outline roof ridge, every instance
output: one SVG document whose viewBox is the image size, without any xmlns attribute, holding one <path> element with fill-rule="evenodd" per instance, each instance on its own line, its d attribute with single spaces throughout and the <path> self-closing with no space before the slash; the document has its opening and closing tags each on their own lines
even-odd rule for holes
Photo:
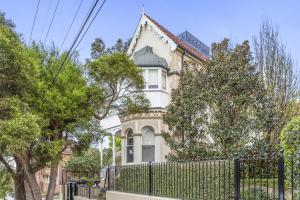
<svg viewBox="0 0 300 200">
<path fill-rule="evenodd" d="M 170 38 L 181 48 L 185 50 L 189 53 L 196 57 L 197 58 L 203 61 L 206 61 L 210 58 L 195 48 L 190 45 L 179 38 L 174 34 L 168 30 L 163 26 L 161 25 L 155 20 L 145 13 L 143 14 L 150 20 L 163 32 Z"/>
</svg>

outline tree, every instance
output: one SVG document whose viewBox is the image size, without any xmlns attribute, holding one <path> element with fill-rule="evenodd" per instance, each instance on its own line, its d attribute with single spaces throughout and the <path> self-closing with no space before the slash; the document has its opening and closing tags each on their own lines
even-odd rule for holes
<svg viewBox="0 0 300 200">
<path fill-rule="evenodd" d="M 226 157 L 232 156 L 245 146 L 251 144 L 265 132 L 272 123 L 272 105 L 269 103 L 268 98 L 265 94 L 265 90 L 259 76 L 255 71 L 254 67 L 251 63 L 251 54 L 249 45 L 247 41 L 232 48 L 231 47 L 228 39 L 224 39 L 222 42 L 212 45 L 212 52 L 211 59 L 201 66 L 194 65 L 189 64 L 183 71 L 180 79 L 179 86 L 172 92 L 171 101 L 163 120 L 167 123 L 170 133 L 164 133 L 163 135 L 172 150 L 169 159 L 174 160 L 190 159 L 194 160 L 213 155 L 217 156 Z"/>
<path fill-rule="evenodd" d="M 91 45 L 91 57 L 92 59 L 96 59 L 105 54 L 106 54 L 106 49 L 104 41 L 100 38 L 96 38 L 94 42 Z"/>
<path fill-rule="evenodd" d="M 171 101 L 167 109 L 167 113 L 163 117 L 164 122 L 168 125 L 169 132 L 162 134 L 166 142 L 171 149 L 171 152 L 168 156 L 168 160 L 197 160 L 205 157 L 209 157 L 213 154 L 211 146 L 205 141 L 206 139 L 205 131 L 203 128 L 207 119 L 205 115 L 206 106 L 207 102 L 204 96 L 206 91 L 203 86 L 205 83 L 205 78 L 201 76 L 202 79 L 199 78 L 197 84 L 196 82 L 198 74 L 194 73 L 199 69 L 193 67 L 193 71 L 190 67 L 190 70 L 184 69 L 182 70 L 180 80 L 177 88 L 172 91 L 171 96 Z M 198 88 L 198 82 L 202 86 Z"/>
<path fill-rule="evenodd" d="M 126 53 L 126 52 L 129 47 L 131 40 L 131 38 L 127 39 L 126 43 L 125 41 L 124 43 L 123 40 L 121 38 L 117 39 L 117 40 L 113 47 L 107 48 L 104 42 L 101 38 L 96 38 L 92 44 L 91 45 L 91 59 L 96 59 L 102 56 L 102 55 L 116 53 Z M 89 59 L 88 61 L 90 61 Z"/>
<path fill-rule="evenodd" d="M 280 136 L 281 144 L 281 146 L 287 158 L 292 155 L 296 155 L 300 153 L 300 116 L 296 116 L 298 117 L 295 117 L 289 122 L 287 124 L 283 129 Z"/>
<path fill-rule="evenodd" d="M 83 174 L 87 175 L 90 174 L 92 175 L 99 174 L 101 168 L 100 163 L 100 155 L 98 150 L 96 149 L 90 149 L 77 154 L 72 155 L 71 159 L 66 163 L 65 168 L 66 170 L 71 172 L 74 174 Z"/>
<path fill-rule="evenodd" d="M 13 192 L 13 184 L 12 179 L 10 175 L 6 170 L 5 167 L 4 167 L 0 165 L 0 186 L 1 184 L 0 191 L 0 199 L 1 199 L 5 200 L 7 196 L 10 192 Z"/>
<path fill-rule="evenodd" d="M 112 52 L 125 52 L 124 45 L 124 44 L 123 40 L 119 38 L 119 40 L 118 38 L 115 44 L 111 49 Z"/>
<path fill-rule="evenodd" d="M 10 20 L 6 20 L 3 13 L 0 16 L 0 92 L 1 112 L 0 123 L 1 134 L 0 149 L 0 161 L 10 174 L 14 181 L 14 185 L 16 194 L 15 199 L 20 200 L 26 198 L 25 183 L 29 182 L 31 172 L 21 163 L 20 156 L 29 145 L 29 143 L 36 140 L 40 135 L 40 123 L 38 114 L 32 112 L 25 100 L 28 96 L 28 92 L 34 83 L 34 78 L 38 72 L 38 63 L 33 53 L 27 48 L 23 44 L 20 39 L 20 36 L 14 31 L 14 27 Z M 15 167 L 13 167 L 10 161 L 13 157 L 15 161 Z"/>
<path fill-rule="evenodd" d="M 14 30 L 14 25 L 1 14 L 0 19 L 0 123 L 0 161 L 10 174 L 14 181 L 16 200 L 41 200 L 40 190 L 35 175 L 37 171 L 45 167 L 51 167 L 50 181 L 46 200 L 52 200 L 57 176 L 57 166 L 61 158 L 61 154 L 65 148 L 70 147 L 74 150 L 81 150 L 89 146 L 94 137 L 95 131 L 91 129 L 92 116 L 100 110 L 110 114 L 109 108 L 126 111 L 133 108 L 135 93 L 126 95 L 112 101 L 114 108 L 104 103 L 111 102 L 111 97 L 103 95 L 109 93 L 106 83 L 96 77 L 101 74 L 100 78 L 108 78 L 110 75 L 94 70 L 96 76 L 88 80 L 84 75 L 84 71 L 76 56 L 68 59 L 57 77 L 56 81 L 52 81 L 66 55 L 66 53 L 61 54 L 53 47 L 49 49 L 34 43 L 29 47 L 23 44 L 19 36 Z M 123 67 L 123 72 L 112 80 L 123 80 L 129 83 L 133 79 L 132 83 L 129 88 L 135 87 L 142 82 L 138 71 L 131 62 L 122 62 L 129 58 L 121 55 L 119 61 L 114 55 L 110 58 Z M 114 102 L 132 101 L 129 107 L 123 108 Z M 120 69 L 112 63 L 108 62 L 115 69 Z M 103 65 L 102 69 L 107 70 L 109 66 Z M 127 71 L 125 63 L 129 65 Z M 13 158 L 14 164 L 10 162 Z"/>
<path fill-rule="evenodd" d="M 136 112 L 141 112 L 147 110 L 149 103 L 141 91 L 144 82 L 140 69 L 123 53 L 113 53 L 115 54 L 105 55 L 87 64 L 87 69 L 89 73 L 91 92 L 90 92 L 92 104 L 94 107 L 94 117 L 98 120 L 102 120 L 112 114 L 126 114 Z"/>
<path fill-rule="evenodd" d="M 21 41 L 11 26 L 1 23 L 0 31 L 1 49 L 1 102 L 1 119 L 0 123 L 1 135 L 0 160 L 10 174 L 13 178 L 16 191 L 16 199 L 41 199 L 41 195 L 35 174 L 38 170 L 50 165 L 51 169 L 50 185 L 48 189 L 47 199 L 52 199 L 57 175 L 57 165 L 60 159 L 61 153 L 66 146 L 71 144 L 75 147 L 85 144 L 89 145 L 86 134 L 81 135 L 73 130 L 91 118 L 92 113 L 87 94 L 87 86 L 82 74 L 77 65 L 72 59 L 66 62 L 65 68 L 59 75 L 56 83 L 53 84 L 53 78 L 64 55 L 58 55 L 56 50 L 48 51 L 38 47 L 27 48 Z M 12 157 L 15 162 L 15 168 L 8 162 Z M 77 81 L 69 81 L 76 78 Z"/>
<path fill-rule="evenodd" d="M 31 91 L 28 101 L 32 109 L 39 113 L 41 117 L 45 120 L 43 128 L 42 136 L 39 141 L 32 145 L 33 152 L 29 151 L 27 154 L 33 156 L 28 158 L 33 161 L 30 166 L 30 170 L 34 172 L 47 166 L 51 168 L 50 180 L 46 200 L 52 200 L 54 194 L 59 162 L 63 151 L 68 147 L 72 147 L 74 151 L 81 145 L 88 146 L 92 138 L 87 140 L 88 134 L 82 130 L 91 119 L 92 115 L 92 109 L 89 100 L 87 83 L 79 66 L 76 62 L 76 58 L 68 59 L 64 66 L 63 70 L 59 74 L 55 82 L 53 82 L 53 78 L 60 66 L 60 64 L 66 55 L 64 54 L 60 55 L 55 48 L 47 49 L 38 46 L 34 47 L 39 57 L 41 65 L 40 64 L 39 74 L 36 78 L 36 82 Z"/>
<path fill-rule="evenodd" d="M 288 176 L 290 180 L 293 176 L 295 180 L 300 177 L 300 167 L 299 169 L 300 160 L 300 116 L 295 116 L 291 121 L 286 124 L 282 131 L 280 135 L 281 147 L 283 151 L 285 160 L 287 176 Z M 294 185 L 293 186 L 297 192 L 295 192 L 294 196 L 299 199 L 300 197 L 300 182 L 295 181 Z"/>
<path fill-rule="evenodd" d="M 65 166 L 66 170 L 71 172 L 76 175 L 86 176 L 89 174 L 98 174 L 102 166 L 98 165 L 100 164 L 100 153 L 97 149 L 93 148 L 88 148 L 90 149 L 80 152 L 79 152 L 73 155 L 72 156 Z M 103 154 L 103 165 L 106 166 L 110 166 L 112 163 L 112 137 L 109 137 L 109 147 L 104 149 Z M 121 140 L 118 136 L 115 139 L 115 147 L 117 152 L 121 152 Z M 121 157 L 116 156 L 116 162 L 119 163 L 121 162 Z M 104 134 L 106 133 L 101 133 Z"/>
<path fill-rule="evenodd" d="M 268 141 L 278 143 L 279 141 L 279 135 L 285 125 L 296 113 L 295 105 L 299 94 L 299 90 L 298 73 L 296 72 L 295 65 L 291 56 L 288 52 L 285 45 L 279 40 L 279 32 L 267 18 L 262 23 L 259 35 L 254 37 L 253 41 L 255 52 L 255 62 L 256 70 L 261 74 L 265 88 L 271 98 L 272 102 L 275 106 L 277 119 L 276 124 L 269 132 L 266 137 Z"/>
<path fill-rule="evenodd" d="M 103 164 L 104 166 L 108 166 L 112 165 L 113 161 L 112 157 L 113 157 L 112 137 L 110 135 L 109 140 L 109 146 L 103 150 Z M 116 136 L 115 139 L 115 159 L 116 165 L 121 165 L 121 145 L 122 141 L 121 138 Z"/>
</svg>

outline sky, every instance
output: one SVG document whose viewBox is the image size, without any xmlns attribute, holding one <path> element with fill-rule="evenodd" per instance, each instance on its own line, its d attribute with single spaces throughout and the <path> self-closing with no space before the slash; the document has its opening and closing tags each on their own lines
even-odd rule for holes
<svg viewBox="0 0 300 200">
<path fill-rule="evenodd" d="M 253 36 L 258 34 L 261 21 L 265 18 L 270 19 L 273 23 L 279 27 L 280 36 L 295 60 L 300 62 L 300 0 L 184 0 L 106 0 L 105 4 L 86 36 L 83 40 L 78 48 L 81 60 L 89 57 L 90 51 L 90 44 L 97 37 L 101 37 L 105 42 L 108 47 L 113 45 L 118 38 L 126 39 L 132 37 L 140 17 L 143 5 L 145 12 L 158 22 L 176 35 L 187 30 L 209 46 L 213 42 L 219 41 L 226 37 L 230 38 L 235 44 L 244 40 L 248 40 L 252 41 Z M 25 41 L 28 42 L 31 29 L 38 0 L 0 0 L 0 10 L 6 13 L 7 18 L 12 19 L 16 25 L 16 31 L 22 34 Z M 81 0 L 61 0 L 47 39 L 46 44 L 54 43 L 55 45 L 60 46 L 75 12 Z M 32 39 L 44 41 L 57 0 L 41 0 L 36 22 L 33 32 Z M 69 48 L 93 0 L 84 0 L 69 36 L 64 45 L 64 49 Z"/>
</svg>

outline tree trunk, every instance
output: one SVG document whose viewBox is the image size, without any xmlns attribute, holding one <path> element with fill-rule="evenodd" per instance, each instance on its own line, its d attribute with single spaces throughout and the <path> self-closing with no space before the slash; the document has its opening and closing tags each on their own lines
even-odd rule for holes
<svg viewBox="0 0 300 200">
<path fill-rule="evenodd" d="M 27 179 L 25 178 L 24 182 L 25 184 L 26 200 L 34 200 L 31 190 L 32 190 L 30 187 L 30 185 Z"/>
<path fill-rule="evenodd" d="M 17 159 L 16 160 L 22 164 L 22 168 L 24 172 L 24 179 L 26 195 L 26 198 L 32 200 L 39 200 L 43 199 L 41 197 L 40 188 L 36 179 L 35 174 L 35 173 L 31 171 L 30 165 L 30 161 L 28 156 L 26 152 L 22 152 L 24 153 L 17 155 Z"/>
<path fill-rule="evenodd" d="M 57 154 L 57 156 L 56 160 L 53 160 L 51 164 L 50 180 L 49 182 L 48 189 L 46 197 L 46 200 L 53 200 L 56 187 L 56 184 L 58 172 L 58 167 L 62 152 L 61 152 Z M 54 141 L 61 140 L 63 135 L 61 130 L 56 121 L 55 120 L 51 122 L 54 131 L 53 132 L 53 139 Z M 57 132 L 55 131 L 60 130 Z"/>
<path fill-rule="evenodd" d="M 26 200 L 26 194 L 24 180 L 25 178 L 23 169 L 21 164 L 16 158 L 16 177 L 14 179 L 15 196 L 15 200 Z"/>
<path fill-rule="evenodd" d="M 58 163 L 53 163 L 51 167 L 50 180 L 47 193 L 46 200 L 53 200 L 54 196 L 54 193 L 56 188 L 56 184 L 58 172 Z"/>
<path fill-rule="evenodd" d="M 36 179 L 35 174 L 34 172 L 33 174 L 30 170 L 26 169 L 25 168 L 26 182 L 24 183 L 28 183 L 29 188 L 28 186 L 29 191 L 26 192 L 30 192 L 31 196 L 32 194 L 32 199 L 35 200 L 39 200 L 43 199 L 41 197 L 40 188 Z"/>
</svg>

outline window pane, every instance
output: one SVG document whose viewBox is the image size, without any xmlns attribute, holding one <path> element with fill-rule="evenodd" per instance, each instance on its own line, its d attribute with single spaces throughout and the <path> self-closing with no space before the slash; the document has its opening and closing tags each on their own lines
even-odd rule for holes
<svg viewBox="0 0 300 200">
<path fill-rule="evenodd" d="M 155 146 L 143 146 L 142 149 L 142 161 L 145 162 L 153 161 L 154 163 L 155 159 Z"/>
<path fill-rule="evenodd" d="M 142 145 L 155 145 L 155 134 L 152 128 L 150 127 L 144 127 L 142 130 Z"/>
<path fill-rule="evenodd" d="M 146 87 L 147 83 L 146 70 L 143 70 L 144 86 L 144 90 Z"/>
<path fill-rule="evenodd" d="M 164 89 L 165 91 L 166 87 L 166 72 L 164 71 L 162 71 L 162 89 Z"/>
<path fill-rule="evenodd" d="M 129 146 L 134 144 L 134 142 L 133 133 L 131 129 L 130 129 L 127 134 L 127 145 L 129 145 Z"/>
<path fill-rule="evenodd" d="M 133 146 L 129 146 L 128 148 L 127 146 L 127 162 L 133 162 L 133 157 L 134 153 Z"/>
<path fill-rule="evenodd" d="M 127 146 L 128 144 L 129 146 L 134 144 L 134 139 L 132 138 L 128 138 L 127 142 Z"/>
<path fill-rule="evenodd" d="M 127 140 L 126 155 L 127 162 L 133 162 L 134 150 L 134 140 L 133 133 L 132 129 L 129 129 L 128 133 L 127 131 Z"/>
<path fill-rule="evenodd" d="M 149 89 L 151 89 L 158 88 L 158 70 L 156 69 L 149 69 L 148 72 L 148 85 Z"/>
</svg>

